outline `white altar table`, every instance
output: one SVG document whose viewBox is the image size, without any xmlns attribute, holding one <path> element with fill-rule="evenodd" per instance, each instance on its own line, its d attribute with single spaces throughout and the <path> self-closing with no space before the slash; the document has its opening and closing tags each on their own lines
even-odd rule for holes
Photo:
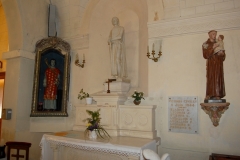
<svg viewBox="0 0 240 160">
<path fill-rule="evenodd" d="M 122 136 L 115 137 L 111 137 L 111 139 L 102 139 L 98 138 L 97 140 L 91 140 L 85 137 L 83 132 L 75 131 L 66 131 L 62 132 L 48 134 L 44 134 L 41 141 L 40 145 L 42 149 L 42 155 L 41 159 L 44 160 L 144 160 L 142 154 L 142 150 L 147 148 L 156 151 L 159 142 L 159 138 L 153 139 L 140 138 L 132 137 L 120 137 Z"/>
</svg>

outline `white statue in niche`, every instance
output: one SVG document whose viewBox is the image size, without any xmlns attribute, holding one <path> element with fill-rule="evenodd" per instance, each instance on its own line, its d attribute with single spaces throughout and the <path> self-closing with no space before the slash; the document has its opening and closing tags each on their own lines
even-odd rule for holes
<svg viewBox="0 0 240 160">
<path fill-rule="evenodd" d="M 124 40 L 124 27 L 120 26 L 119 25 L 119 20 L 117 17 L 113 17 L 112 20 L 113 28 L 110 32 L 108 42 L 110 54 L 111 66 L 111 75 L 118 80 L 123 80 L 121 79 L 127 78 L 127 71 L 126 58 Z"/>
</svg>

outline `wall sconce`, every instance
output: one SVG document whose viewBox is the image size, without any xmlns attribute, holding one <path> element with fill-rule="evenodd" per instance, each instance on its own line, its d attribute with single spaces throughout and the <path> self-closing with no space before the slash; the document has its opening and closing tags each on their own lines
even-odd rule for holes
<svg viewBox="0 0 240 160">
<path fill-rule="evenodd" d="M 76 55 L 75 65 L 79 67 L 84 68 L 85 59 L 85 55 L 83 53 L 83 61 L 81 65 L 79 62 L 78 52 Z"/>
<path fill-rule="evenodd" d="M 151 55 L 152 53 L 152 58 L 150 58 L 149 47 L 148 45 L 147 52 L 147 56 L 148 58 L 153 60 L 154 62 L 158 62 L 158 60 L 162 54 L 161 49 L 161 43 L 160 46 L 158 57 L 153 56 L 155 55 L 154 44 L 153 42 L 152 52 Z"/>
</svg>

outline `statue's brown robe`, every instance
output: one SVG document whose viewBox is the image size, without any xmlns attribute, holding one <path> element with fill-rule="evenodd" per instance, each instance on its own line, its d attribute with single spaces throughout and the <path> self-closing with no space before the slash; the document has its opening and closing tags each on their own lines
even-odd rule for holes
<svg viewBox="0 0 240 160">
<path fill-rule="evenodd" d="M 223 51 L 224 55 L 222 55 L 214 54 L 214 51 L 213 46 L 215 42 L 211 42 L 209 39 L 203 44 L 202 48 L 203 52 L 203 57 L 207 60 L 206 65 L 207 74 L 206 75 L 207 82 L 206 87 L 206 97 L 215 98 L 213 97 L 218 97 L 223 98 L 225 95 L 224 75 L 223 66 L 223 61 L 225 60 L 226 54 L 225 56 L 225 51 Z"/>
</svg>

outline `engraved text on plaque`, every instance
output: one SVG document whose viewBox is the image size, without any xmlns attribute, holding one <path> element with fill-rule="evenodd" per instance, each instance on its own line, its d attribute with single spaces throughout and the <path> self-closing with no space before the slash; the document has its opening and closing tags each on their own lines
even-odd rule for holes
<svg viewBox="0 0 240 160">
<path fill-rule="evenodd" d="M 170 96 L 168 99 L 168 121 L 169 131 L 172 132 L 191 133 L 197 133 L 198 131 L 198 112 L 197 107 L 198 109 L 197 97 L 195 96 Z"/>
</svg>

